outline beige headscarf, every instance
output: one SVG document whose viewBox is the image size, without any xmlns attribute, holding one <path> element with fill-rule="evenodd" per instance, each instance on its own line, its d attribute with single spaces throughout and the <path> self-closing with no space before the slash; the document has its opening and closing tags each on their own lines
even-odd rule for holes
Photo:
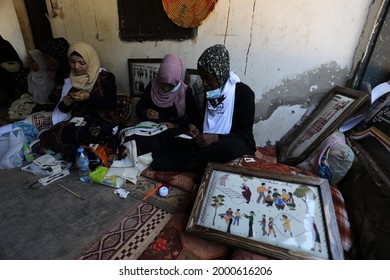
<svg viewBox="0 0 390 280">
<path fill-rule="evenodd" d="M 72 82 L 72 86 L 77 89 L 86 91 L 90 93 L 98 76 L 100 68 L 100 63 L 98 55 L 93 47 L 83 42 L 79 42 L 74 44 L 70 46 L 67 54 L 69 59 L 71 54 L 75 52 L 81 55 L 84 60 L 88 66 L 88 70 L 86 74 L 77 76 L 72 69 L 70 73 L 70 78 Z"/>
</svg>

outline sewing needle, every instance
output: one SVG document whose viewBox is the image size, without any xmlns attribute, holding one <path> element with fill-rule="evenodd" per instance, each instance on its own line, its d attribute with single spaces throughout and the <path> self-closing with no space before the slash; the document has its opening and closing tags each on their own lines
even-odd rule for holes
<svg viewBox="0 0 390 280">
<path fill-rule="evenodd" d="M 85 199 L 76 193 L 70 190 L 64 186 L 60 184 L 58 184 L 59 186 L 70 193 L 74 195 L 82 200 L 86 200 Z"/>
</svg>

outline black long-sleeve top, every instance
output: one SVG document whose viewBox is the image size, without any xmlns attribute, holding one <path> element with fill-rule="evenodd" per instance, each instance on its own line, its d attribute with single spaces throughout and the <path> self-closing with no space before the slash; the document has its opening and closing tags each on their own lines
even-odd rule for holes
<svg viewBox="0 0 390 280">
<path fill-rule="evenodd" d="M 71 111 L 72 116 L 95 117 L 101 117 L 109 121 L 113 120 L 107 119 L 109 111 L 115 111 L 117 104 L 117 89 L 116 84 L 115 77 L 112 73 L 102 70 L 99 75 L 91 92 L 88 100 L 83 101 L 74 103 L 70 106 L 66 106 L 62 100 L 58 106 L 61 111 L 66 113 Z M 77 91 L 76 89 L 72 88 L 68 93 Z"/>
<path fill-rule="evenodd" d="M 142 96 L 138 102 L 136 106 L 136 113 L 139 118 L 143 121 L 155 121 L 147 119 L 146 114 L 146 110 L 149 108 L 154 110 L 158 112 L 159 118 L 156 122 L 160 123 L 167 122 L 172 123 L 175 127 L 180 129 L 184 131 L 188 128 L 188 124 L 196 125 L 201 130 L 201 117 L 200 108 L 193 95 L 190 87 L 187 88 L 185 95 L 185 116 L 180 119 L 176 108 L 174 104 L 170 107 L 164 108 L 158 106 L 152 101 L 151 94 L 151 83 L 149 83 L 144 92 Z"/>
<path fill-rule="evenodd" d="M 236 84 L 235 97 L 234 109 L 232 122 L 232 126 L 229 134 L 219 134 L 219 139 L 239 138 L 243 139 L 248 146 L 254 151 L 256 150 L 256 146 L 253 134 L 253 129 L 255 110 L 255 95 L 251 88 L 245 84 L 241 82 Z M 204 103 L 207 104 L 207 102 Z"/>
</svg>

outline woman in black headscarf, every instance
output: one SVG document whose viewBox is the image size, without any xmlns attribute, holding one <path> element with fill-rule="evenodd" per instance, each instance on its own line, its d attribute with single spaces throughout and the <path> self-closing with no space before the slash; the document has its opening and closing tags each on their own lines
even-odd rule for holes
<svg viewBox="0 0 390 280">
<path fill-rule="evenodd" d="M 198 60 L 198 70 L 202 78 L 205 92 L 204 113 L 203 127 L 202 131 L 192 131 L 193 137 L 191 141 L 181 139 L 177 139 L 170 142 L 170 146 L 162 148 L 162 154 L 153 160 L 151 167 L 156 170 L 166 170 L 177 171 L 188 170 L 195 171 L 201 176 L 208 162 L 218 162 L 223 163 L 243 155 L 254 155 L 255 149 L 255 143 L 253 135 L 253 128 L 255 108 L 254 97 L 254 93 L 249 86 L 241 82 L 239 78 L 234 72 L 230 71 L 230 63 L 228 50 L 222 45 L 215 45 L 205 50 Z"/>
<path fill-rule="evenodd" d="M 56 85 L 55 89 L 49 98 L 55 105 L 61 99 L 61 93 L 63 84 L 65 79 L 69 77 L 70 73 L 70 67 L 67 54 L 70 45 L 64 37 L 49 39 L 39 50 L 43 53 L 47 60 L 49 66 L 48 71 L 55 81 Z"/>
<path fill-rule="evenodd" d="M 6 40 L 0 35 L 0 86 L 2 86 L 5 91 L 10 102 L 18 98 L 16 90 L 17 83 L 16 82 L 16 77 L 19 72 L 23 69 L 23 64 L 18 54 L 14 48 L 11 43 Z"/>
</svg>

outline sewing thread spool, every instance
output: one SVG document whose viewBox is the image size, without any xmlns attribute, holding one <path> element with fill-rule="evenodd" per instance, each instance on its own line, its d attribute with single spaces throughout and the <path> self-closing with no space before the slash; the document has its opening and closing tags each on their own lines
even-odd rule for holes
<svg viewBox="0 0 390 280">
<path fill-rule="evenodd" d="M 163 186 L 160 187 L 158 191 L 160 196 L 163 197 L 167 196 L 169 193 L 169 188 L 163 185 Z"/>
</svg>

